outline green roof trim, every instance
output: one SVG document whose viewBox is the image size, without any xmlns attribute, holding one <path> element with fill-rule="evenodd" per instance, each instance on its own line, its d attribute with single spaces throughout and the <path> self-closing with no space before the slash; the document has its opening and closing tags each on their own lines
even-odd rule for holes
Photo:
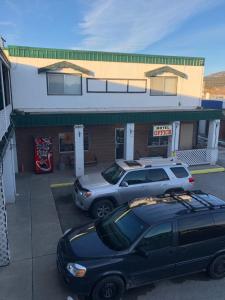
<svg viewBox="0 0 225 300">
<path fill-rule="evenodd" d="M 117 112 L 105 113 L 107 112 L 99 113 L 51 113 L 45 114 L 23 113 L 13 113 L 12 115 L 13 121 L 16 127 L 28 127 L 51 126 L 72 126 L 76 124 L 92 125 L 110 124 L 121 123 L 119 124 L 130 123 L 145 123 L 158 122 L 160 121 L 165 122 L 178 121 L 176 120 L 185 121 L 210 120 L 223 118 L 222 110 L 206 110 L 198 109 L 200 110 L 188 111 L 166 111 L 144 112 Z"/>
<path fill-rule="evenodd" d="M 174 56 L 152 55 L 142 54 L 120 53 L 109 52 L 95 51 L 73 50 L 58 49 L 46 48 L 41 48 L 20 46 L 8 45 L 8 51 L 10 56 L 21 57 L 44 58 L 54 59 L 73 60 L 103 61 L 114 62 L 140 63 L 149 64 L 164 64 L 181 65 L 200 66 L 204 66 L 205 60 L 203 57 L 192 57 Z"/>
<path fill-rule="evenodd" d="M 178 76 L 183 78 L 186 79 L 188 78 L 187 74 L 186 74 L 175 69 L 170 67 L 171 66 L 164 66 L 147 72 L 145 72 L 145 76 L 148 77 L 154 77 L 164 73 L 171 73 Z"/>
</svg>

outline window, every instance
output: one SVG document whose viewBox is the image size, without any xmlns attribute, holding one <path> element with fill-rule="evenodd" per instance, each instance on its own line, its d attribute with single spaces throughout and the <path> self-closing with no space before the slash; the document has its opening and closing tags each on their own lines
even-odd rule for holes
<svg viewBox="0 0 225 300">
<path fill-rule="evenodd" d="M 74 133 L 72 132 L 69 132 L 65 133 L 60 133 L 59 136 L 59 152 L 62 153 L 74 152 Z M 84 151 L 88 151 L 89 149 L 89 134 L 87 128 L 84 128 Z"/>
<path fill-rule="evenodd" d="M 7 67 L 3 64 L 2 64 L 3 80 L 4 86 L 5 102 L 5 106 L 8 106 L 10 103 L 10 84 L 9 71 Z"/>
<path fill-rule="evenodd" d="M 81 95 L 82 93 L 82 76 L 78 74 L 69 74 L 51 73 L 47 73 L 47 79 L 48 95 Z"/>
<path fill-rule="evenodd" d="M 186 168 L 180 167 L 174 167 L 169 169 L 171 169 L 171 170 L 177 178 L 184 178 L 189 176 L 188 172 L 184 169 Z"/>
<path fill-rule="evenodd" d="M 153 126 L 149 129 L 148 136 L 148 146 L 153 146 L 157 147 L 166 146 L 168 145 L 168 136 L 162 136 L 154 137 L 153 134 Z"/>
<path fill-rule="evenodd" d="M 150 81 L 151 87 L 150 91 L 150 95 L 155 96 L 172 96 L 172 95 L 176 96 L 177 94 L 177 77 L 164 77 L 160 76 L 158 77 L 151 77 Z"/>
<path fill-rule="evenodd" d="M 67 132 L 69 133 L 60 133 L 59 136 L 59 152 L 62 153 L 69 152 L 73 152 L 74 150 L 74 146 L 73 133 L 71 132 Z"/>
<path fill-rule="evenodd" d="M 189 244 L 192 243 L 199 242 L 213 238 L 215 233 L 215 225 L 214 227 L 212 216 L 208 214 L 209 215 L 204 215 L 186 218 L 178 221 L 179 243 L 181 245 Z"/>
<path fill-rule="evenodd" d="M 102 221 L 97 223 L 96 228 L 97 232 L 99 236 L 105 245 L 106 244 L 110 248 L 116 250 L 124 250 L 129 248 L 146 229 L 145 223 L 134 214 L 132 210 L 128 209 L 123 206 L 115 210 L 108 218 L 102 219 Z"/>
<path fill-rule="evenodd" d="M 112 184 L 116 184 L 124 174 L 125 172 L 120 166 L 115 163 L 101 173 L 104 179 L 108 182 Z"/>
<path fill-rule="evenodd" d="M 91 78 L 87 78 L 87 92 L 98 93 L 146 93 L 147 85 L 147 80 L 145 79 L 117 79 Z"/>
<path fill-rule="evenodd" d="M 225 236 L 225 214 L 224 212 L 220 213 L 222 212 L 214 214 L 214 218 L 216 226 L 216 233 L 217 237 L 221 236 Z"/>
<path fill-rule="evenodd" d="M 160 224 L 152 227 L 149 232 L 148 232 L 140 243 L 139 246 L 144 247 L 146 250 L 151 251 L 167 247 L 172 245 L 172 240 L 173 236 L 172 225 L 171 223 L 163 223 L 165 224 Z"/>
<path fill-rule="evenodd" d="M 149 183 L 150 182 L 155 182 L 169 180 L 169 178 L 166 172 L 164 171 L 166 170 L 160 169 L 151 169 L 149 170 L 148 171 L 148 175 L 147 175 Z"/>
<path fill-rule="evenodd" d="M 130 172 L 124 177 L 123 181 L 125 181 L 129 184 L 127 185 L 141 184 L 149 182 L 147 180 L 147 175 L 148 171 L 146 170 L 140 170 L 138 171 L 132 171 Z"/>
</svg>

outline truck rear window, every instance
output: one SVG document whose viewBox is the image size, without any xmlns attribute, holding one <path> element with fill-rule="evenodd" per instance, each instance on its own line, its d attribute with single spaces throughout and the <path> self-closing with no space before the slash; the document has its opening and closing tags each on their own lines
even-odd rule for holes
<svg viewBox="0 0 225 300">
<path fill-rule="evenodd" d="M 189 176 L 188 172 L 186 171 L 184 167 L 173 167 L 169 169 L 171 169 L 171 170 L 177 178 L 184 178 Z"/>
</svg>

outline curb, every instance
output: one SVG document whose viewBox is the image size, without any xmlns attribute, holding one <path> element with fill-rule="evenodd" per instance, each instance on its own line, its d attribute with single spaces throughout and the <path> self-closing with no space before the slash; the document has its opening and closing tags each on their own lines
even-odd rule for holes
<svg viewBox="0 0 225 300">
<path fill-rule="evenodd" d="M 66 187 L 74 185 L 73 184 L 73 182 L 68 182 L 64 183 L 60 183 L 52 184 L 51 183 L 50 188 L 55 188 Z"/>
<path fill-rule="evenodd" d="M 212 168 L 208 169 L 194 170 L 193 170 L 189 172 L 193 175 L 202 174 L 215 173 L 220 172 L 224 172 L 225 170 L 225 168 L 221 167 L 217 168 Z"/>
</svg>

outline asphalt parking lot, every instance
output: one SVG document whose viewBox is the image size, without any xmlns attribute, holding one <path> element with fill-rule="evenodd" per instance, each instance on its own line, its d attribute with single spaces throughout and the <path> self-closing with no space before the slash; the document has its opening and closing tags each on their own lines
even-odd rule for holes
<svg viewBox="0 0 225 300">
<path fill-rule="evenodd" d="M 169 300 L 175 299 L 180 300 L 190 300 L 188 299 L 197 300 L 206 300 L 210 299 L 217 300 L 225 300 L 225 279 L 219 280 L 210 280 L 204 273 L 200 273 L 170 280 L 166 280 L 143 287 L 128 291 L 123 298 L 128 300 L 145 300 L 149 299 L 160 300 L 164 299 Z M 79 226 L 90 221 L 88 214 L 83 212 L 76 208 L 73 202 L 71 193 L 72 191 L 72 187 L 65 187 L 67 188 L 54 189 L 52 190 L 59 219 L 63 233 L 68 228 Z M 196 182 L 195 187 L 196 189 L 200 189 L 206 192 L 211 193 L 225 200 L 225 172 L 221 173 L 218 173 L 194 176 Z"/>
</svg>

